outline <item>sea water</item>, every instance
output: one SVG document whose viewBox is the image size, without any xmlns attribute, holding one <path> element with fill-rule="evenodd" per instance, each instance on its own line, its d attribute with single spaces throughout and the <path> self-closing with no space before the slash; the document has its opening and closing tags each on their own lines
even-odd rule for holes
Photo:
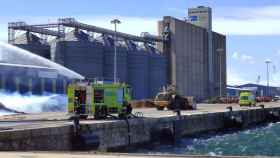
<svg viewBox="0 0 280 158">
<path fill-rule="evenodd" d="M 280 156 L 280 123 L 272 123 L 265 126 L 257 127 L 245 130 L 227 132 L 223 133 L 209 134 L 202 135 L 195 137 L 190 138 L 190 137 L 182 139 L 173 145 L 161 145 L 149 148 L 150 149 L 140 149 L 135 152 L 142 153 L 159 154 L 172 154 L 203 155 L 207 155 L 214 156 L 218 155 L 239 156 L 257 156 L 255 155 L 264 156 Z"/>
</svg>

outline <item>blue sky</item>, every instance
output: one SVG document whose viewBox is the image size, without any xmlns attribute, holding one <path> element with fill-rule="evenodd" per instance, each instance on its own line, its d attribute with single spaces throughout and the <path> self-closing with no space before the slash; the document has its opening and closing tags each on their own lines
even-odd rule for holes
<svg viewBox="0 0 280 158">
<path fill-rule="evenodd" d="M 138 1 L 128 0 L 105 0 L 101 1 L 93 0 L 81 0 L 77 1 L 71 0 L 50 0 L 46 1 L 32 0 L 5 0 L 1 1 L 0 18 L 0 40 L 7 40 L 7 23 L 10 21 L 25 21 L 28 23 L 45 23 L 54 21 L 60 17 L 74 17 L 80 21 L 91 24 L 108 28 L 112 28 L 109 22 L 112 18 L 117 17 L 121 19 L 122 23 L 119 27 L 120 31 L 138 35 L 146 31 L 157 35 L 157 21 L 166 15 L 173 16 L 182 19 L 187 16 L 187 8 L 202 5 L 213 7 L 213 29 L 217 32 L 222 33 L 227 35 L 227 42 L 228 84 L 237 84 L 251 82 L 255 83 L 259 74 L 261 77 L 260 83 L 265 84 L 266 80 L 266 69 L 264 61 L 269 58 L 272 62 L 270 69 L 271 73 L 272 85 L 280 86 L 280 64 L 279 60 L 280 54 L 280 1 L 270 0 L 260 0 L 256 1 L 246 0 L 236 0 L 232 1 L 226 0 L 145 0 Z"/>
</svg>

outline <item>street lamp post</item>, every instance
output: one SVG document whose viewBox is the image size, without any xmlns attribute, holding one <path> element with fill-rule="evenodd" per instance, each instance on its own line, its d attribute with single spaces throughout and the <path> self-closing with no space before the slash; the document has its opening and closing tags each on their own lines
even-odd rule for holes
<svg viewBox="0 0 280 158">
<path fill-rule="evenodd" d="M 269 87 L 269 65 L 271 62 L 271 60 L 267 59 L 265 62 L 267 66 L 267 91 L 266 89 L 267 93 L 267 96 L 271 95 L 270 94 L 269 90 L 270 92 Z"/>
<path fill-rule="evenodd" d="M 116 47 L 117 43 L 117 24 L 118 24 L 122 23 L 119 21 L 121 20 L 115 19 L 111 21 L 111 24 L 114 24 L 114 32 L 115 30 L 114 39 L 114 83 L 118 82 L 117 81 L 117 45 Z"/>
<path fill-rule="evenodd" d="M 218 52 L 219 60 L 219 96 L 222 97 L 222 54 L 224 50 L 223 48 L 218 48 L 216 51 Z"/>
</svg>

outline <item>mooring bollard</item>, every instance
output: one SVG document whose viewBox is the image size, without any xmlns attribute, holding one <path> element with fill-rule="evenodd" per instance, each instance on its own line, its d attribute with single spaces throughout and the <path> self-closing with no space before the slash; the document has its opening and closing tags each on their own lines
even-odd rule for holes
<svg viewBox="0 0 280 158">
<path fill-rule="evenodd" d="M 240 128 L 242 127 L 244 123 L 242 115 L 234 115 L 233 112 L 233 108 L 232 106 L 228 106 L 230 107 L 225 108 L 229 110 L 229 112 L 225 117 L 224 127 L 227 128 Z"/>
<path fill-rule="evenodd" d="M 225 108 L 229 110 L 229 112 L 230 112 L 234 111 L 233 110 L 232 106 L 229 106 Z"/>
</svg>

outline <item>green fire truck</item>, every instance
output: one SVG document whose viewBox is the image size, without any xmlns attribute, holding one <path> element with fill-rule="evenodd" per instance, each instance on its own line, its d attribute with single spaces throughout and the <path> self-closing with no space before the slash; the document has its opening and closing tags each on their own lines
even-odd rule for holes
<svg viewBox="0 0 280 158">
<path fill-rule="evenodd" d="M 122 118 L 127 116 L 131 114 L 132 108 L 130 103 L 131 99 L 131 91 L 130 87 L 126 84 L 122 83 L 116 83 L 94 82 L 76 82 L 69 85 L 67 90 L 68 100 L 68 113 L 73 114 L 79 114 L 81 118 L 85 119 L 89 116 L 94 116 L 95 119 L 105 119 L 109 115 L 114 114 L 118 114 L 118 116 Z"/>
</svg>

